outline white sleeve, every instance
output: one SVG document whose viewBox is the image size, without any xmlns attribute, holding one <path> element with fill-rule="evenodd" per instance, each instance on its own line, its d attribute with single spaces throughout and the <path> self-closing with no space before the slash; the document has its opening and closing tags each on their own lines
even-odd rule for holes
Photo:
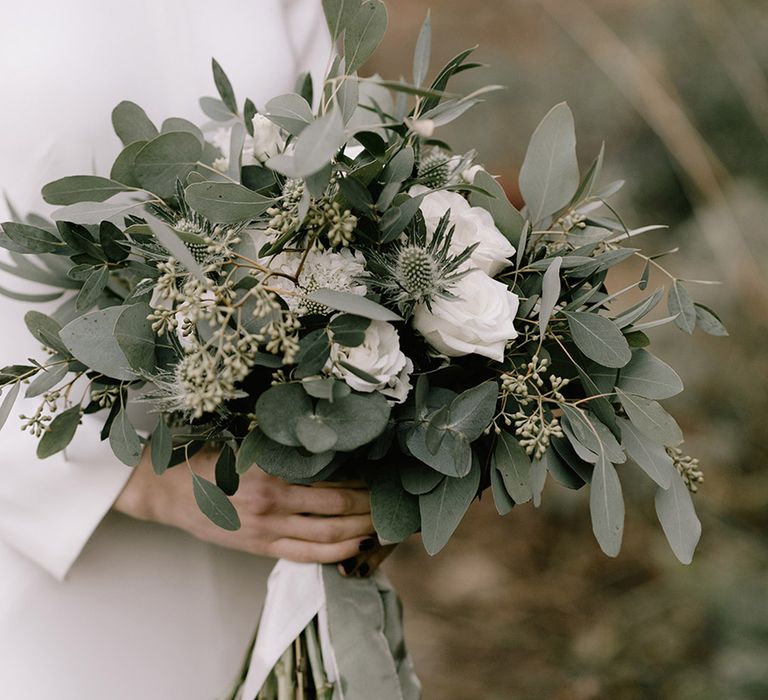
<svg viewBox="0 0 768 700">
<path fill-rule="evenodd" d="M 131 474 L 131 469 L 117 461 L 107 443 L 98 439 L 103 417 L 86 416 L 73 441 L 66 451 L 44 460 L 37 459 L 35 452 L 38 440 L 20 430 L 19 414 L 33 414 L 38 400 L 19 398 L 0 435 L 0 539 L 60 579 L 64 577 L 106 512 L 110 509 Z M 24 306 L 0 296 L 0 314 L 3 336 L 0 342 L 0 367 L 12 364 L 24 364 L 29 356 L 42 359 L 43 354 L 23 323 Z M 0 277 L 0 285 L 22 290 L 23 284 L 3 273 Z"/>
</svg>

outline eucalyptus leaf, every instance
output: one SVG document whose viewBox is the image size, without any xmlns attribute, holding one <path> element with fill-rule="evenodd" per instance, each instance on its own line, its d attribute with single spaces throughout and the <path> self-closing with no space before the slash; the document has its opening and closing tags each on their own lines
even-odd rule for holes
<svg viewBox="0 0 768 700">
<path fill-rule="evenodd" d="M 26 313 L 24 317 L 25 324 L 32 335 L 36 339 L 43 345 L 66 356 L 70 354 L 59 336 L 62 326 L 56 320 L 47 315 L 35 310 L 31 310 Z"/>
<path fill-rule="evenodd" d="M 308 295 L 309 299 L 333 309 L 376 321 L 402 321 L 401 317 L 380 304 L 360 295 L 326 289 L 320 289 L 312 292 Z"/>
<path fill-rule="evenodd" d="M 539 310 L 539 330 L 541 337 L 545 336 L 548 324 L 555 306 L 560 296 L 561 285 L 559 272 L 562 261 L 562 257 L 558 256 L 553 259 L 543 276 L 542 285 L 542 292 Z"/>
<path fill-rule="evenodd" d="M 361 0 L 322 0 L 322 4 L 327 24 L 333 40 L 338 39 L 342 34 L 360 8 L 361 4 Z"/>
<path fill-rule="evenodd" d="M 113 219 L 143 205 L 143 202 L 139 201 L 132 197 L 119 195 L 103 202 L 80 202 L 62 207 L 51 212 L 51 218 L 58 222 L 67 222 L 86 225 L 96 225 L 106 220 Z"/>
<path fill-rule="evenodd" d="M 295 432 L 301 445 L 311 453 L 322 453 L 334 449 L 338 441 L 338 436 L 335 430 L 324 422 L 319 416 L 312 414 L 300 416 L 295 425 Z"/>
<path fill-rule="evenodd" d="M 371 56 L 375 51 L 384 35 L 387 27 L 387 12 L 385 4 L 379 0 L 366 0 L 348 24 L 344 33 L 344 56 L 346 63 L 346 69 L 349 74 L 356 72 Z"/>
<path fill-rule="evenodd" d="M 171 461 L 173 450 L 172 434 L 165 421 L 165 417 L 161 417 L 153 431 L 150 440 L 150 454 L 154 472 L 158 475 L 164 474 Z"/>
<path fill-rule="evenodd" d="M 66 177 L 47 183 L 42 190 L 42 197 L 48 204 L 57 205 L 68 205 L 80 202 L 102 202 L 119 193 L 132 189 L 120 183 L 108 178 L 90 175 L 79 175 Z"/>
<path fill-rule="evenodd" d="M 240 478 L 236 470 L 236 456 L 234 451 L 229 444 L 225 444 L 220 451 L 215 467 L 215 477 L 216 485 L 228 496 L 234 495 L 238 490 Z"/>
<path fill-rule="evenodd" d="M 687 333 L 692 334 L 696 324 L 696 310 L 693 302 L 687 290 L 679 280 L 675 280 L 673 283 L 668 295 L 668 310 L 671 315 L 676 315 L 674 321 L 676 326 Z"/>
<path fill-rule="evenodd" d="M 77 296 L 75 305 L 77 310 L 80 311 L 91 308 L 97 301 L 103 292 L 109 280 L 109 269 L 105 266 L 94 269 L 85 282 Z"/>
<path fill-rule="evenodd" d="M 315 410 L 317 416 L 339 436 L 335 446 L 336 450 L 345 452 L 353 450 L 374 440 L 384 431 L 388 423 L 391 409 L 385 398 L 379 392 L 365 395 L 355 394 L 340 398 L 332 402 L 319 400 Z"/>
<path fill-rule="evenodd" d="M 237 102 L 231 83 L 226 74 L 215 58 L 212 58 L 212 68 L 215 84 L 223 103 L 232 113 L 237 114 L 238 111 Z"/>
<path fill-rule="evenodd" d="M 288 93 L 273 98 L 265 104 L 265 116 L 273 122 L 294 136 L 298 136 L 306 127 L 314 121 L 314 117 L 310 104 L 300 95 L 293 93 Z"/>
<path fill-rule="evenodd" d="M 497 227 L 514 246 L 519 246 L 524 220 L 521 214 L 509 201 L 504 190 L 497 180 L 484 170 L 479 170 L 473 180 L 473 184 L 481 188 L 492 196 L 476 192 L 470 193 L 470 203 L 474 206 L 478 206 L 487 210 L 492 216 Z"/>
<path fill-rule="evenodd" d="M 579 349 L 589 358 L 606 367 L 617 368 L 625 366 L 630 360 L 632 356 L 628 343 L 615 323 L 595 313 L 581 312 L 565 312 L 573 339 Z"/>
<path fill-rule="evenodd" d="M 670 415 L 657 402 L 635 395 L 626 393 L 617 388 L 619 399 L 629 418 L 639 431 L 659 444 L 667 446 L 675 446 L 681 443 L 683 438 L 682 433 L 674 418 Z"/>
<path fill-rule="evenodd" d="M 575 148 L 576 142 L 574 122 L 572 113 L 566 103 L 560 103 L 550 110 L 535 130 L 528 147 L 524 162 L 520 170 L 519 185 L 531 219 L 534 224 L 555 213 L 569 204 L 579 185 L 580 180 Z"/>
<path fill-rule="evenodd" d="M 444 477 L 443 474 L 427 466 L 418 460 L 405 457 L 399 457 L 400 463 L 400 480 L 403 488 L 409 493 L 415 495 L 420 495 L 433 490 Z"/>
<path fill-rule="evenodd" d="M 3 428 L 11 412 L 20 392 L 21 382 L 16 382 L 5 395 L 0 403 L 0 431 Z"/>
<path fill-rule="evenodd" d="M 438 422 L 438 426 L 443 430 L 450 430 L 460 433 L 470 442 L 480 437 L 491 421 L 494 416 L 499 393 L 498 383 L 494 381 L 487 381 L 463 392 L 453 399 L 448 409 L 446 420 Z"/>
<path fill-rule="evenodd" d="M 664 489 L 669 488 L 671 480 L 671 476 L 674 469 L 673 461 L 664 448 L 641 433 L 630 421 L 623 418 L 618 418 L 622 436 L 622 445 L 631 459 L 659 486 Z"/>
<path fill-rule="evenodd" d="M 511 512 L 515 505 L 515 501 L 508 494 L 500 473 L 497 469 L 493 468 L 490 471 L 491 489 L 495 507 L 499 515 L 504 516 Z"/>
<path fill-rule="evenodd" d="M 51 232 L 29 225 L 11 222 L 4 222 L 1 229 L 11 241 L 16 244 L 16 252 L 27 253 L 64 253 L 67 247 L 63 241 Z"/>
<path fill-rule="evenodd" d="M 695 303 L 696 325 L 706 333 L 715 336 L 729 336 L 728 331 L 716 313 L 702 304 Z"/>
<path fill-rule="evenodd" d="M 656 400 L 669 398 L 683 391 L 683 383 L 675 371 L 668 365 L 644 349 L 637 349 L 632 352 L 632 359 L 626 366 L 621 369 L 616 386 L 628 393 Z"/>
<path fill-rule="evenodd" d="M 356 347 L 362 344 L 365 338 L 366 332 L 371 323 L 370 319 L 349 314 L 342 314 L 333 318 L 329 324 L 329 328 L 332 334 L 332 338 L 334 342 L 346 347 Z"/>
<path fill-rule="evenodd" d="M 275 201 L 271 198 L 266 197 L 236 183 L 224 183 L 205 182 L 189 185 L 185 192 L 187 202 L 191 207 L 211 221 L 217 223 L 236 223 L 255 219 L 265 212 Z"/>
<path fill-rule="evenodd" d="M 422 533 L 422 540 L 426 550 L 431 555 L 435 555 L 445 546 L 463 518 L 467 510 L 477 494 L 480 481 L 481 471 L 479 463 L 474 459 L 469 473 L 463 477 L 445 477 L 435 489 L 419 497 Z"/>
<path fill-rule="evenodd" d="M 134 170 L 136 177 L 143 187 L 161 197 L 167 198 L 175 195 L 176 180 L 183 181 L 201 159 L 203 147 L 194 135 L 186 132 L 169 132 L 158 136 L 147 142 L 137 154 L 135 159 Z"/>
<path fill-rule="evenodd" d="M 426 425 L 417 425 L 407 434 L 406 441 L 407 448 L 412 455 L 442 474 L 453 477 L 464 477 L 471 468 L 472 451 L 469 440 L 460 433 L 448 430 L 444 431 L 436 451 L 430 450 L 427 441 L 428 429 Z"/>
<path fill-rule="evenodd" d="M 269 438 L 283 445 L 298 447 L 303 445 L 296 433 L 296 427 L 300 418 L 312 415 L 312 401 L 299 383 L 286 383 L 273 386 L 259 396 L 254 408 L 254 413 L 261 429 Z"/>
<path fill-rule="evenodd" d="M 242 443 L 237 455 L 236 465 L 238 474 L 242 474 L 255 464 L 268 474 L 290 481 L 310 479 L 321 472 L 333 459 L 335 453 L 331 451 L 318 454 L 313 454 L 296 448 L 283 445 L 268 438 L 260 429 L 256 428 L 249 433 Z"/>
<path fill-rule="evenodd" d="M 614 322 L 620 329 L 630 325 L 650 312 L 658 303 L 663 298 L 664 292 L 664 288 L 659 288 L 653 294 L 622 312 L 613 319 Z"/>
<path fill-rule="evenodd" d="M 198 506 L 206 517 L 221 528 L 230 531 L 235 531 L 241 528 L 240 519 L 234 506 L 224 492 L 215 484 L 192 472 L 193 493 Z"/>
<path fill-rule="evenodd" d="M 75 405 L 57 415 L 51 422 L 42 436 L 38 444 L 36 454 L 39 459 L 45 459 L 65 449 L 73 439 L 80 421 L 82 411 L 80 405 Z"/>
<path fill-rule="evenodd" d="M 621 549 L 625 512 L 624 502 L 620 482 L 615 469 L 606 456 L 604 452 L 601 452 L 595 467 L 590 487 L 590 511 L 592 522 L 593 532 L 603 552 L 610 557 L 616 557 Z"/>
<path fill-rule="evenodd" d="M 418 87 L 422 85 L 428 73 L 431 50 L 431 18 L 429 10 L 421 28 L 414 52 L 413 69 L 413 79 L 414 85 Z"/>
<path fill-rule="evenodd" d="M 30 384 L 25 392 L 25 397 L 30 398 L 42 395 L 57 385 L 68 374 L 69 370 L 67 363 L 63 363 L 59 365 L 43 369 Z"/>
<path fill-rule="evenodd" d="M 385 542 L 392 543 L 403 541 L 419 529 L 421 521 L 418 497 L 404 490 L 396 474 L 386 473 L 377 476 L 369 483 L 371 498 L 371 506 L 373 525 L 380 539 Z"/>
<path fill-rule="evenodd" d="M 701 534 L 701 524 L 696 514 L 690 494 L 681 476 L 674 470 L 671 476 L 671 483 L 668 489 L 658 488 L 655 497 L 655 506 L 657 515 L 669 543 L 675 555 L 682 564 L 690 564 Z"/>
<path fill-rule="evenodd" d="M 206 283 L 207 279 L 202 269 L 176 231 L 159 219 L 146 213 L 145 217 L 152 232 L 159 242 L 190 272 L 203 282 Z"/>
<path fill-rule="evenodd" d="M 507 492 L 516 504 L 522 504 L 532 499 L 532 493 L 530 483 L 530 476 L 531 460 L 514 436 L 506 432 L 502 431 L 498 436 L 492 459 L 492 465 L 501 475 Z"/>
<path fill-rule="evenodd" d="M 140 439 L 129 419 L 124 407 L 121 407 L 111 424 L 109 432 L 109 441 L 112 451 L 119 460 L 128 466 L 136 466 L 141 459 L 142 451 L 142 444 Z"/>
<path fill-rule="evenodd" d="M 135 159 L 137 154 L 148 141 L 142 140 L 130 143 L 122 150 L 113 163 L 110 173 L 110 179 L 118 182 L 130 187 L 139 187 L 140 185 L 134 174 Z"/>
<path fill-rule="evenodd" d="M 149 141 L 158 135 L 157 129 L 140 106 L 130 101 L 121 101 L 114 109 L 111 116 L 114 129 L 117 135 L 125 146 L 138 141 Z"/>
</svg>

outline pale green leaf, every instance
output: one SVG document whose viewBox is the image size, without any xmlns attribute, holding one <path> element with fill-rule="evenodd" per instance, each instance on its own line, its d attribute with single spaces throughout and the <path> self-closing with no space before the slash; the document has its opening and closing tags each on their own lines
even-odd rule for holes
<svg viewBox="0 0 768 700">
<path fill-rule="evenodd" d="M 680 475 L 674 469 L 669 489 L 658 488 L 655 497 L 655 506 L 658 517 L 668 541 L 675 555 L 681 563 L 690 564 L 701 534 L 701 524 L 696 514 L 690 493 Z"/>
</svg>

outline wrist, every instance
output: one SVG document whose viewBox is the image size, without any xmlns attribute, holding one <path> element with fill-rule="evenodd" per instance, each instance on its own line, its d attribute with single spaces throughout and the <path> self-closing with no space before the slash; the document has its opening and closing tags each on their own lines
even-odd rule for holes
<svg viewBox="0 0 768 700">
<path fill-rule="evenodd" d="M 153 521 L 157 519 L 157 483 L 150 483 L 149 477 L 153 477 L 149 449 L 145 448 L 141 461 L 134 469 L 131 476 L 113 505 L 114 510 L 139 520 L 148 520 Z"/>
</svg>

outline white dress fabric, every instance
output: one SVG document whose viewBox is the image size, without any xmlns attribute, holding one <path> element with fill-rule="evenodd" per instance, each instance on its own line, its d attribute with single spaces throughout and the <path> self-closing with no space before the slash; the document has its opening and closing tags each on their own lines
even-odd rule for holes
<svg viewBox="0 0 768 700">
<path fill-rule="evenodd" d="M 98 420 L 86 421 L 67 452 L 39 462 L 35 456 L 36 439 L 20 431 L 17 415 L 34 411 L 34 401 L 19 401 L 0 436 L 0 698 L 11 700 L 211 700 L 224 694 L 240 665 L 257 620 L 272 561 L 207 545 L 180 531 L 124 517 L 109 510 L 131 474 L 98 439 Z M 214 55 L 228 73 L 240 100 L 249 95 L 259 107 L 271 96 L 292 90 L 296 74 L 310 68 L 318 79 L 331 49 L 318 0 L 130 0 L 27 0 L 0 5 L 0 187 L 19 212 L 46 211 L 38 196 L 43 183 L 70 174 L 106 173 L 121 146 L 111 130 L 110 111 L 122 98 L 140 104 L 158 124 L 169 115 L 204 121 L 196 98 L 215 93 L 209 67 Z M 22 322 L 27 305 L 0 296 L 0 367 L 41 355 Z M 0 286 L 24 292 L 37 291 L 32 285 L 0 271 Z M 0 200 L 0 222 L 11 217 Z"/>
</svg>

